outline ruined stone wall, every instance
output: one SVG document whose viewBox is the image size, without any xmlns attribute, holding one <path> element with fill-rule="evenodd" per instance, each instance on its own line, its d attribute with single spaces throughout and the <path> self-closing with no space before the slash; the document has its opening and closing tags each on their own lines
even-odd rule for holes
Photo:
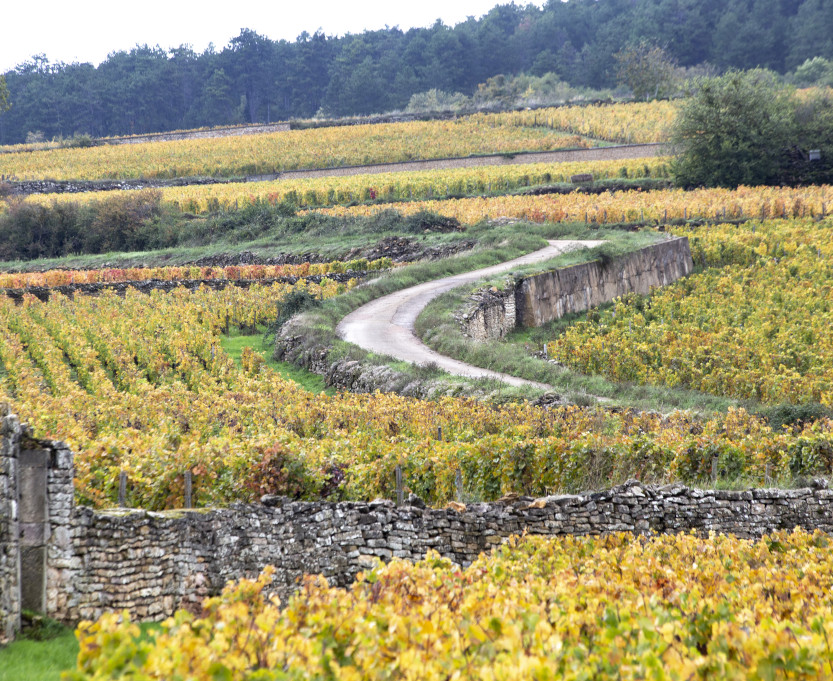
<svg viewBox="0 0 833 681">
<path fill-rule="evenodd" d="M 11 638 L 20 625 L 20 563 L 18 501 L 18 457 L 21 428 L 15 417 L 11 415 L 7 406 L 0 403 L 0 644 Z"/>
<path fill-rule="evenodd" d="M 503 338 L 517 326 L 516 302 L 514 285 L 508 289 L 502 290 L 496 288 L 482 289 L 471 296 L 471 304 L 455 315 L 466 337 L 476 341 L 499 338 Z"/>
</svg>

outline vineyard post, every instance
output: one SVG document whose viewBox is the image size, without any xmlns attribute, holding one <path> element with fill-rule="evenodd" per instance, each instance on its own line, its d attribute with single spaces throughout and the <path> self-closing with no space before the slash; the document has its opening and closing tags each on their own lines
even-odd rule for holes
<svg viewBox="0 0 833 681">
<path fill-rule="evenodd" d="M 712 459 L 711 474 L 712 482 L 715 483 L 717 479 L 718 473 L 718 456 L 714 455 Z"/>
<path fill-rule="evenodd" d="M 403 478 L 402 473 L 402 467 L 398 464 L 395 468 L 396 494 L 396 502 L 397 506 L 402 506 L 404 502 Z"/>
<path fill-rule="evenodd" d="M 438 441 L 442 441 L 443 437 L 442 431 L 442 427 L 438 425 L 437 430 L 437 439 Z"/>
<path fill-rule="evenodd" d="M 185 473 L 184 487 L 185 485 L 184 494 L 184 508 L 188 509 L 192 508 L 192 471 L 188 469 Z"/>
<path fill-rule="evenodd" d="M 118 507 L 126 507 L 126 497 L 127 475 L 125 471 L 120 471 L 119 478 Z"/>
<path fill-rule="evenodd" d="M 766 462 L 765 471 L 764 484 L 769 486 L 770 482 L 770 464 Z"/>
<path fill-rule="evenodd" d="M 462 504 L 463 498 L 463 483 L 461 469 L 458 467 L 456 471 L 455 478 L 455 484 L 456 500 Z"/>
</svg>

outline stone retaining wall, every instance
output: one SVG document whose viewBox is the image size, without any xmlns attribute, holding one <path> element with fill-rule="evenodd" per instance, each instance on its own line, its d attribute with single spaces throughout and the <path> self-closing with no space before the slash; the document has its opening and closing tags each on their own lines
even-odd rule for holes
<svg viewBox="0 0 833 681">
<path fill-rule="evenodd" d="M 457 314 L 463 334 L 475 340 L 503 338 L 514 327 L 538 327 L 570 313 L 580 312 L 611 301 L 628 293 L 649 294 L 653 288 L 665 286 L 689 274 L 694 269 L 687 236 L 660 242 L 608 262 L 594 261 L 551 271 L 525 278 L 504 290 L 484 289 L 473 295 L 473 304 Z"/>
<path fill-rule="evenodd" d="M 431 548 L 464 567 L 509 536 L 526 533 L 556 536 L 630 531 L 645 534 L 689 531 L 729 533 L 754 538 L 776 530 L 796 528 L 833 532 L 833 495 L 825 480 L 814 480 L 812 488 L 788 490 L 713 491 L 692 489 L 682 485 L 652 486 L 633 481 L 603 492 L 539 498 L 514 497 L 495 502 L 441 509 L 426 508 L 417 498 L 400 507 L 387 500 L 343 503 L 295 502 L 279 497 L 265 497 L 260 504 L 233 505 L 229 508 L 155 513 L 125 509 L 98 511 L 73 505 L 72 454 L 62 443 L 31 441 L 12 415 L 2 418 L 0 469 L 5 471 L 0 522 L 0 597 L 0 615 L 6 634 L 19 625 L 20 592 L 25 592 L 37 576 L 17 570 L 13 511 L 8 509 L 16 484 L 9 465 L 23 447 L 45 453 L 49 468 L 45 492 L 49 509 L 46 533 L 45 611 L 51 616 L 69 622 L 96 617 L 106 611 L 126 609 L 137 619 L 161 619 L 180 607 L 198 608 L 202 598 L 219 591 L 227 580 L 256 575 L 267 563 L 276 566 L 275 589 L 283 598 L 292 593 L 303 574 L 323 574 L 333 585 L 348 586 L 358 572 L 393 557 L 418 560 Z"/>
</svg>

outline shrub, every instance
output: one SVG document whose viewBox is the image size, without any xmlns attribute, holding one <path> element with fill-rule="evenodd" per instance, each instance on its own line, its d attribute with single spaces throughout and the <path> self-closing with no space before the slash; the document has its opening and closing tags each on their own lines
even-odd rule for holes
<svg viewBox="0 0 833 681">
<path fill-rule="evenodd" d="M 780 173 L 780 161 L 785 148 L 789 145 L 792 132 L 791 89 L 779 84 L 774 74 L 760 69 L 746 72 L 732 71 L 722 76 L 701 80 L 699 89 L 682 106 L 672 129 L 672 140 L 678 151 L 674 166 L 675 179 L 680 186 L 721 186 L 730 187 L 776 183 Z"/>
<path fill-rule="evenodd" d="M 162 211 L 161 206 L 162 192 L 157 189 L 146 189 L 141 191 L 122 193 L 87 206 L 85 212 L 88 222 L 83 234 L 82 249 L 88 253 L 101 253 L 118 250 L 125 251 L 142 249 L 145 245 L 145 239 L 142 233 L 142 226 L 155 217 L 161 216 Z"/>
<path fill-rule="evenodd" d="M 676 149 L 673 171 L 677 184 L 683 187 L 796 184 L 829 182 L 833 172 L 833 98 L 827 93 L 797 95 L 792 88 L 781 83 L 775 74 L 760 69 L 746 72 L 732 71 L 722 76 L 700 81 L 698 90 L 683 104 L 673 125 L 671 137 Z M 821 161 L 809 161 L 809 149 L 821 150 Z"/>
</svg>

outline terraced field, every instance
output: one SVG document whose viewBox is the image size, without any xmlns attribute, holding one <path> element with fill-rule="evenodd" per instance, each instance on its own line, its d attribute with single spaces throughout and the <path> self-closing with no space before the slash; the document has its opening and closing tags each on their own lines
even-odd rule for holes
<svg viewBox="0 0 833 681">
<path fill-rule="evenodd" d="M 150 510 L 174 509 L 182 497 L 182 471 L 192 470 L 197 507 L 255 500 L 263 494 L 330 500 L 394 498 L 397 468 L 411 491 L 430 505 L 493 500 L 510 493 L 535 497 L 597 488 L 628 480 L 730 486 L 789 485 L 833 471 L 833 340 L 829 324 L 833 249 L 830 186 L 626 191 L 509 196 L 499 195 L 531 185 L 552 185 L 581 170 L 599 179 L 665 178 L 664 160 L 561 167 L 498 168 L 163 190 L 161 204 L 195 230 L 212 228 L 215 212 L 226 220 L 212 256 L 224 262 L 244 249 L 249 261 L 299 239 L 311 250 L 338 243 L 343 251 L 380 247 L 380 238 L 448 247 L 455 256 L 401 267 L 353 255 L 329 264 L 232 263 L 77 270 L 52 262 L 48 271 L 0 273 L 0 286 L 21 289 L 84 282 L 301 277 L 298 281 L 209 290 L 65 296 L 0 300 L 0 395 L 40 436 L 67 440 L 76 452 L 76 500 L 100 508 L 115 504 L 119 472 L 128 473 L 128 504 Z M 198 617 L 182 612 L 149 644 L 130 622 L 113 614 L 81 627 L 82 652 L 72 678 L 241 678 L 706 678 L 826 678 L 831 675 L 830 538 L 797 532 L 775 534 L 756 542 L 713 536 L 568 538 L 515 540 L 463 570 L 432 554 L 416 566 L 395 561 L 368 571 L 351 589 L 334 589 L 312 576 L 282 611 L 264 596 L 269 576 L 231 586 Z M 547 238 L 616 238 L 605 226 L 688 235 L 696 268 L 690 277 L 648 297 L 632 296 L 537 332 L 564 374 L 622 389 L 607 406 L 566 404 L 550 395 L 513 393 L 498 385 L 457 383 L 432 367 L 412 368 L 337 340 L 334 328 L 345 315 L 377 296 L 536 250 Z M 170 177 L 203 174 L 225 176 L 300 167 L 590 144 L 585 137 L 649 141 L 660 137 L 674 108 L 671 104 L 496 114 L 451 122 L 307 131 L 253 137 L 2 155 L 0 172 L 21 177 Z M 377 393 L 312 394 L 279 374 L 271 363 L 275 339 L 261 334 L 301 310 L 292 325 L 302 358 L 401 372 L 403 387 L 430 379 L 432 400 Z M 628 400 L 639 391 L 643 400 L 698 395 L 711 407 L 682 410 L 635 409 Z M 59 209 L 69 200 L 92 207 L 99 195 L 80 200 L 47 196 L 25 200 Z M 371 269 L 370 282 L 337 282 L 325 275 Z M 138 225 L 161 232 L 171 227 L 159 210 Z M 134 228 L 113 211 L 113 230 Z M 177 254 L 134 254 L 149 261 Z"/>
</svg>

